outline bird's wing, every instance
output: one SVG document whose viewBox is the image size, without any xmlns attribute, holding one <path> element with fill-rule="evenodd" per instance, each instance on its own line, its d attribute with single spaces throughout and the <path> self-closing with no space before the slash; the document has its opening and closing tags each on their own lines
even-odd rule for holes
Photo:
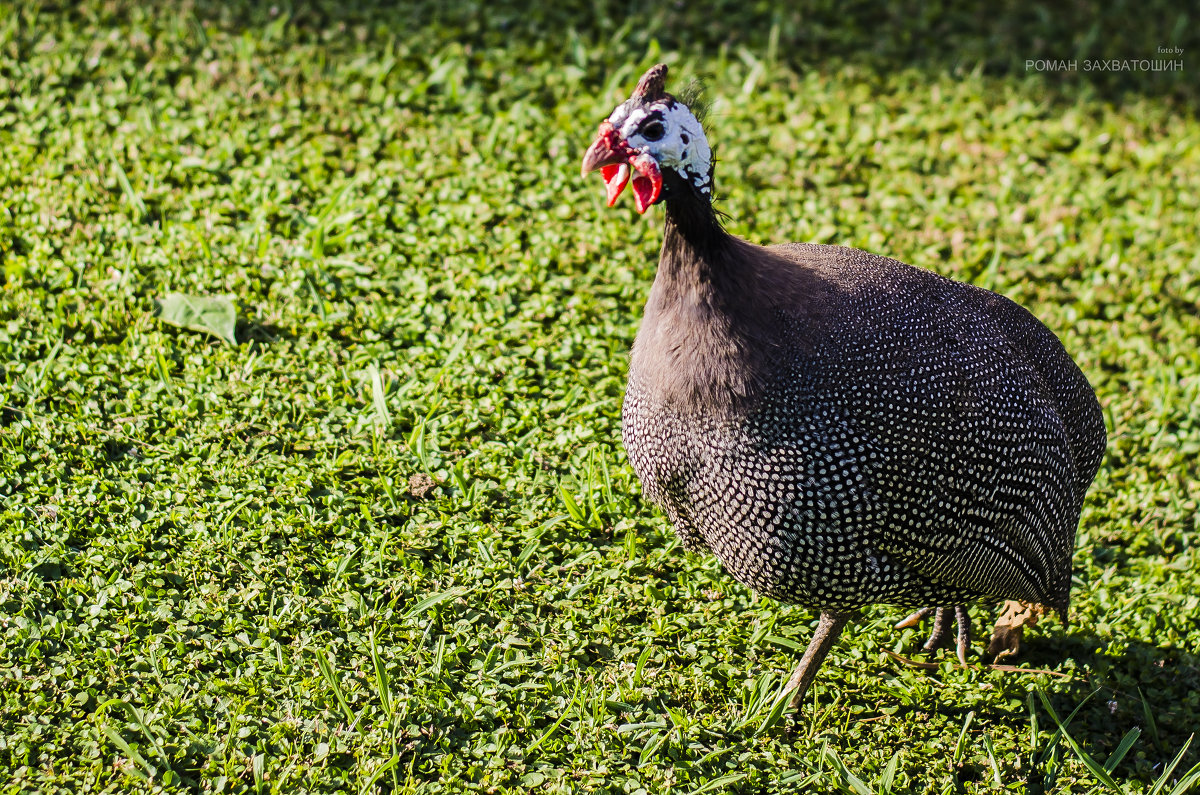
<svg viewBox="0 0 1200 795">
<path fill-rule="evenodd" d="M 880 526 L 882 548 L 928 578 L 975 592 L 1053 603 L 1062 585 L 1063 566 L 1069 562 L 1078 508 L 1073 506 L 1074 474 L 1063 422 L 1050 391 L 1035 368 L 999 327 L 977 311 L 963 313 L 954 301 L 978 298 L 969 294 L 945 302 L 929 313 L 908 312 L 906 324 L 894 324 L 872 336 L 880 345 L 858 356 L 858 375 L 846 379 L 855 399 L 849 419 L 877 452 L 871 483 L 890 507 Z"/>
<path fill-rule="evenodd" d="M 1001 297 L 936 278 L 896 299 L 894 295 L 848 313 L 817 364 L 815 404 L 836 415 L 834 421 L 854 444 L 844 447 L 844 457 L 863 471 L 862 492 L 880 548 L 929 579 L 966 591 L 1054 604 L 1064 587 L 1069 588 L 1069 565 L 1079 507 L 1074 501 L 1074 472 L 1066 433 L 1050 386 L 985 305 Z"/>
<path fill-rule="evenodd" d="M 1088 482 L 1098 456 L 1091 426 L 1063 416 L 1061 407 L 1073 400 L 1100 417 L 1089 387 L 1054 335 L 1029 313 L 1002 296 L 888 259 L 846 248 L 791 243 L 771 250 L 814 272 L 836 288 L 826 313 L 835 319 L 822 348 L 799 364 L 796 377 L 811 385 L 811 408 L 825 414 L 829 439 L 849 438 L 853 444 L 839 446 L 845 461 L 863 471 L 855 491 L 883 549 L 925 577 L 973 592 L 1064 605 L 1070 585 L 1070 560 L 1082 491 L 1075 458 L 1086 458 Z"/>
</svg>

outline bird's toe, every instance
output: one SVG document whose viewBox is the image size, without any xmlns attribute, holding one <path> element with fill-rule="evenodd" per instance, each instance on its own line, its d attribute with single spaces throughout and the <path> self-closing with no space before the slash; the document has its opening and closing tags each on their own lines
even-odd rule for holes
<svg viewBox="0 0 1200 795">
<path fill-rule="evenodd" d="M 915 611 L 901 621 L 894 625 L 894 629 L 900 629 L 916 627 L 927 617 L 934 612 L 934 608 L 930 607 L 925 607 Z"/>
</svg>

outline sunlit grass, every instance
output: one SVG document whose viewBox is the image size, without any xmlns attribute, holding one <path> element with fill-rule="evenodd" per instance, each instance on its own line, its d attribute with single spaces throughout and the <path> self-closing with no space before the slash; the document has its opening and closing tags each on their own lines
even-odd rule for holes
<svg viewBox="0 0 1200 795">
<path fill-rule="evenodd" d="M 1188 74 L 1042 75 L 1021 68 L 1026 57 L 1132 57 L 1161 43 L 1200 51 L 1181 11 L 1118 3 L 1091 20 L 1002 4 L 985 17 L 963 4 L 862 9 L 810 3 L 785 13 L 741 5 L 514 9 L 501 5 L 88 4 L 78 8 L 0 9 L 0 541 L 0 791 L 517 792 L 1177 792 L 1189 786 L 1200 716 L 1200 361 L 1196 85 Z M 1049 620 L 1030 631 L 1021 664 L 1053 674 L 956 668 L 952 655 L 932 654 L 937 670 L 905 666 L 884 652 L 919 656 L 916 632 L 893 633 L 894 609 L 869 609 L 836 646 L 798 717 L 784 712 L 779 689 L 816 622 L 807 611 L 757 599 L 708 558 L 683 552 L 663 518 L 645 503 L 618 441 L 626 359 L 657 258 L 662 213 L 604 208 L 602 184 L 578 178 L 578 161 L 598 122 L 660 58 L 676 78 L 707 77 L 720 206 L 732 231 L 758 242 L 810 240 L 857 246 L 997 290 L 1024 304 L 1058 333 L 1096 387 L 1110 428 L 1109 455 L 1083 510 L 1070 627 Z M 236 344 L 162 322 L 153 303 L 171 293 L 236 299 Z M 973 607 L 977 627 L 989 623 L 991 605 Z"/>
</svg>

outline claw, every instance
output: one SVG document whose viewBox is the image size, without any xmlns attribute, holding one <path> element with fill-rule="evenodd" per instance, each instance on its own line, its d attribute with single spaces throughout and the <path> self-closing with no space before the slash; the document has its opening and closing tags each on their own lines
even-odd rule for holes
<svg viewBox="0 0 1200 795">
<path fill-rule="evenodd" d="M 922 620 L 923 620 L 935 610 L 931 607 L 925 607 L 914 612 L 901 621 L 895 624 L 894 628 L 899 629 L 910 628 L 918 626 Z"/>
<path fill-rule="evenodd" d="M 966 606 L 961 605 L 954 607 L 956 627 L 957 625 L 956 648 L 957 656 L 961 665 L 967 666 L 966 654 L 970 646 L 971 636 L 971 624 L 969 615 Z"/>
<path fill-rule="evenodd" d="M 1033 626 L 1049 611 L 1043 605 L 1025 603 L 1009 599 L 1005 604 L 1001 615 L 997 620 L 988 647 L 987 653 L 995 663 L 1006 657 L 1015 655 L 1021 647 L 1024 626 Z"/>
</svg>

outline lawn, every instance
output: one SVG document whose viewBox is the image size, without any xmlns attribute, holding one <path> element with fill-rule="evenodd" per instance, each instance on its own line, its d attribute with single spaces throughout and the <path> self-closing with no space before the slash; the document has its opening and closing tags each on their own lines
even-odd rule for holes
<svg viewBox="0 0 1200 795">
<path fill-rule="evenodd" d="M 88 0 L 0 7 L 0 741 L 0 792 L 666 792 L 1183 793 L 1200 751 L 1200 374 L 1200 11 L 1162 0 L 1093 4 L 839 3 L 807 0 L 784 12 L 762 2 L 521 4 Z M 663 211 L 606 210 L 600 177 L 581 179 L 578 164 L 600 121 L 656 60 L 671 63 L 673 80 L 706 79 L 719 205 L 732 231 L 755 242 L 816 241 L 856 246 L 996 290 L 1024 304 L 1056 331 L 1097 389 L 1110 432 L 1107 458 L 1083 508 L 1070 625 L 1049 618 L 1028 632 L 1018 671 L 981 667 L 982 642 L 964 670 L 949 652 L 921 653 L 919 631 L 890 629 L 902 610 L 869 608 L 836 645 L 799 715 L 777 709 L 779 690 L 816 624 L 813 613 L 754 597 L 708 558 L 681 550 L 663 516 L 644 501 L 618 439 L 627 355 L 656 266 Z M 237 322 L 229 338 L 171 323 L 171 294 L 234 302 Z M 1114 59 L 1180 60 L 1182 69 L 1154 71 Z M 1029 59 L 1077 61 L 1072 71 L 1025 68 Z M 990 625 L 995 605 L 972 606 L 976 627 Z"/>
</svg>

